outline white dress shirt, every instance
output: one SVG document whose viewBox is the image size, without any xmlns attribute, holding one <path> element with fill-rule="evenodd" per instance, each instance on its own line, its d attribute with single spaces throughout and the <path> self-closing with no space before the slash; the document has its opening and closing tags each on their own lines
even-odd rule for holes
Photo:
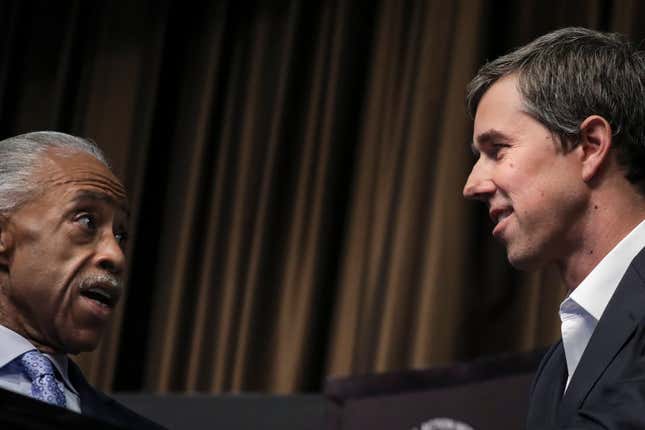
<svg viewBox="0 0 645 430">
<path fill-rule="evenodd" d="M 560 317 L 562 321 L 562 338 L 567 362 L 568 376 L 565 391 L 589 341 L 595 329 L 618 285 L 634 257 L 645 247 L 645 221 L 642 221 L 608 253 L 562 303 L 560 307 Z"/>
<path fill-rule="evenodd" d="M 27 339 L 15 332 L 1 325 L 0 326 L 0 387 L 23 395 L 30 396 L 31 392 L 31 383 L 23 373 L 18 362 L 13 360 L 17 358 L 26 352 L 36 349 Z M 63 354 L 49 355 L 51 354 L 44 354 L 54 365 L 62 379 L 67 409 L 80 413 L 81 412 L 79 395 L 70 382 L 68 376 L 68 357 Z"/>
</svg>

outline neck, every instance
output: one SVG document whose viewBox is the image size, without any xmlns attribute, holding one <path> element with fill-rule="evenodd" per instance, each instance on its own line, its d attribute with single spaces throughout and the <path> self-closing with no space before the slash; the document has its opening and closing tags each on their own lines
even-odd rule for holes
<svg viewBox="0 0 645 430">
<path fill-rule="evenodd" d="M 614 192 L 607 195 L 591 199 L 587 215 L 575 237 L 571 247 L 573 251 L 557 262 L 560 273 L 567 289 L 571 291 L 577 287 L 611 250 L 641 222 L 645 219 L 645 197 L 639 194 Z"/>
<path fill-rule="evenodd" d="M 37 331 L 32 329 L 30 325 L 27 324 L 19 318 L 13 317 L 11 316 L 19 315 L 13 307 L 7 305 L 5 301 L 1 299 L 5 297 L 0 294 L 0 324 L 18 334 L 27 340 L 40 352 L 54 355 L 61 352 L 50 346 L 46 343 L 42 341 Z"/>
</svg>

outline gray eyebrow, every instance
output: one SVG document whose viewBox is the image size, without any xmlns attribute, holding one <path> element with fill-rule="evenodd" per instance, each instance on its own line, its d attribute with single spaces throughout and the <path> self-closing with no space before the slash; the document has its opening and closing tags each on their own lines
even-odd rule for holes
<svg viewBox="0 0 645 430">
<path fill-rule="evenodd" d="M 87 200 L 106 202 L 119 208 L 125 213 L 128 218 L 130 217 L 130 211 L 128 207 L 126 202 L 119 199 L 116 199 L 112 196 L 108 194 L 89 190 L 81 190 L 74 196 L 73 201 L 78 202 L 78 201 Z"/>
</svg>

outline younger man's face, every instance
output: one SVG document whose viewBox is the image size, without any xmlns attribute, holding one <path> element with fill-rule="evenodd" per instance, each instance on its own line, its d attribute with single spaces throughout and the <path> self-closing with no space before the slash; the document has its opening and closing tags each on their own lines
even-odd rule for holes
<svg viewBox="0 0 645 430">
<path fill-rule="evenodd" d="M 575 151 L 565 153 L 550 131 L 524 111 L 515 76 L 510 75 L 501 79 L 491 86 L 482 98 L 478 106 L 474 122 L 473 147 L 479 157 L 471 172 L 463 191 L 465 197 L 477 199 L 487 204 L 494 226 L 492 235 L 505 245 L 509 261 L 517 268 L 534 269 L 562 258 L 578 244 L 579 221 L 586 209 L 587 193 Z"/>
</svg>

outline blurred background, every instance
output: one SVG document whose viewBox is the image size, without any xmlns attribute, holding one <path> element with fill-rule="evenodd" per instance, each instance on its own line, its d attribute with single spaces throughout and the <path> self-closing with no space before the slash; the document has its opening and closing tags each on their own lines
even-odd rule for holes
<svg viewBox="0 0 645 430">
<path fill-rule="evenodd" d="M 428 367 L 544 347 L 559 337 L 558 306 L 565 292 L 554 272 L 520 274 L 509 267 L 502 247 L 492 242 L 486 209 L 463 199 L 460 192 L 474 160 L 469 148 L 472 127 L 464 106 L 465 86 L 481 64 L 552 29 L 573 25 L 621 32 L 638 42 L 645 37 L 645 4 L 639 1 L 479 0 L 233 0 L 34 1 L 0 0 L 0 139 L 32 130 L 58 130 L 94 139 L 106 152 L 130 192 L 132 211 L 129 252 L 128 292 L 110 331 L 96 352 L 77 357 L 91 382 L 107 391 L 299 393 L 319 391 L 328 377 Z"/>
</svg>

